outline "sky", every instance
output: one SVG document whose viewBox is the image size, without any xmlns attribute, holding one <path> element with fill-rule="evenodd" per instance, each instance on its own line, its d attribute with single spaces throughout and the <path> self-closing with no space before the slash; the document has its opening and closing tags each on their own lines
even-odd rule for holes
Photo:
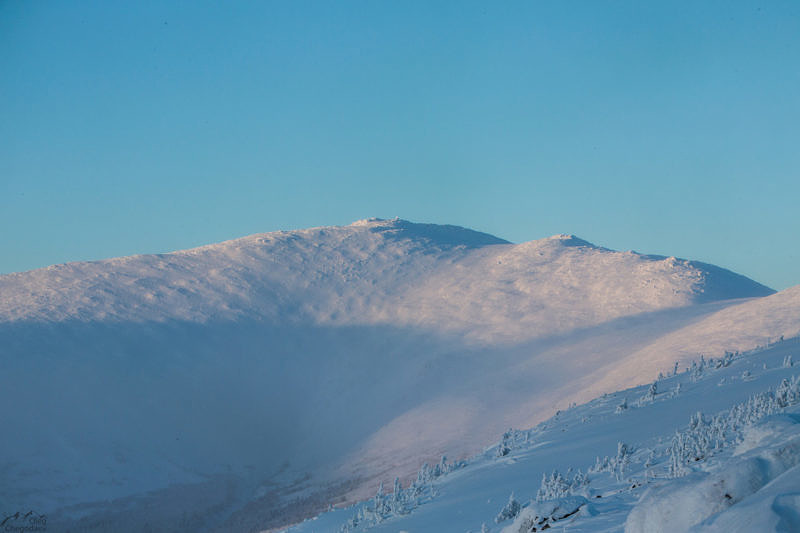
<svg viewBox="0 0 800 533">
<path fill-rule="evenodd" d="M 49 1 L 1 0 L 0 5 L 0 272 L 9 273 L 65 262 L 182 249 L 260 232 L 342 224 L 373 216 L 462 225 L 518 242 L 569 232 L 605 247 L 697 259 L 726 267 L 780 290 L 800 282 L 800 3 L 794 1 L 548 2 L 359 2 Z"/>
</svg>

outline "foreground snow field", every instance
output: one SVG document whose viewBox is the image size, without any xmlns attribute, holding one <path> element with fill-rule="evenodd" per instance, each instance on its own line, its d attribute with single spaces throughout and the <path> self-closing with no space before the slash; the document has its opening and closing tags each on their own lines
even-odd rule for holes
<svg viewBox="0 0 800 533">
<path fill-rule="evenodd" d="M 0 276 L 0 413 L 14 437 L 0 440 L 0 512 L 30 509 L 49 514 L 50 527 L 86 531 L 247 531 L 284 526 L 321 512 L 330 504 L 345 505 L 371 496 L 382 480 L 389 488 L 397 475 L 406 483 L 425 461 L 435 465 L 443 454 L 456 460 L 472 456 L 510 427 L 531 427 L 573 404 L 642 383 L 700 357 L 721 357 L 725 350 L 745 350 L 800 334 L 800 286 L 779 293 L 725 269 L 691 261 L 608 250 L 564 234 L 516 245 L 493 236 L 458 227 L 372 219 L 344 226 L 262 234 L 185 251 L 71 264 Z"/>
<path fill-rule="evenodd" d="M 577 532 L 743 532 L 800 531 L 800 365 L 792 365 L 800 351 L 800 340 L 793 339 L 750 354 L 713 360 L 656 381 L 655 394 L 651 394 L 652 384 L 610 394 L 561 412 L 528 431 L 508 431 L 500 442 L 439 477 L 402 486 L 399 499 L 391 492 L 358 505 L 329 512 L 287 530 L 293 533 L 346 531 L 397 532 L 481 532 L 523 533 L 546 530 Z"/>
</svg>

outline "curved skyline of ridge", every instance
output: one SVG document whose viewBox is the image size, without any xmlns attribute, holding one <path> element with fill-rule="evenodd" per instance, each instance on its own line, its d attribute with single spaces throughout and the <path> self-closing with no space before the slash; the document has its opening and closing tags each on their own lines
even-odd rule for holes
<svg viewBox="0 0 800 533">
<path fill-rule="evenodd" d="M 163 2 L 132 5 L 78 0 L 71 2 L 0 2 L 0 165 L 0 272 L 22 271 L 58 263 L 182 249 L 264 231 L 342 224 L 374 214 L 474 227 L 516 243 L 565 232 L 612 248 L 687 257 L 727 267 L 779 290 L 797 284 L 800 184 L 800 70 L 800 4 L 783 0 L 765 5 L 746 1 L 601 4 L 584 0 L 571 5 L 513 2 L 495 6 L 477 2 L 446 3 L 230 4 Z"/>
</svg>

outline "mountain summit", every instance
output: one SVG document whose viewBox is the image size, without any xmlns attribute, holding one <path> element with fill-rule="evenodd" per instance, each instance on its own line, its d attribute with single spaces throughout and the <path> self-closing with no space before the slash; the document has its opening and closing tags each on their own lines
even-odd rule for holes
<svg viewBox="0 0 800 533">
<path fill-rule="evenodd" d="M 458 330 L 473 337 L 531 337 L 599 323 L 632 314 L 711 301 L 768 295 L 775 292 L 749 279 L 712 265 L 600 248 L 569 234 L 514 245 L 491 235 L 456 226 L 414 223 L 403 220 L 365 219 L 346 226 L 265 233 L 178 252 L 58 265 L 33 271 L 0 276 L 0 321 L 160 322 L 174 320 L 202 323 L 212 321 L 250 319 L 328 324 L 413 325 Z"/>
<path fill-rule="evenodd" d="M 416 223 L 397 218 L 392 219 L 368 218 L 351 223 L 349 227 L 368 228 L 372 231 L 381 232 L 388 236 L 394 236 L 398 238 L 412 238 L 426 240 L 438 246 L 456 246 L 477 247 L 495 244 L 509 244 L 509 242 L 486 233 L 476 231 L 458 226 L 434 224 Z"/>
</svg>

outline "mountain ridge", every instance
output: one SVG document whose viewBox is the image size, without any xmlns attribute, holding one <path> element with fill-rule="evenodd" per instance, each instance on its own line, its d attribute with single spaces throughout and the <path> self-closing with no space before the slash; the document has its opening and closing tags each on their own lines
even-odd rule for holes
<svg viewBox="0 0 800 533">
<path fill-rule="evenodd" d="M 514 281 L 492 264 L 515 265 L 517 279 L 525 278 L 541 285 L 573 275 L 568 263 L 559 271 L 547 270 L 546 263 L 560 255 L 569 257 L 573 250 L 590 250 L 598 262 L 614 257 L 615 268 L 635 268 L 641 281 L 633 298 L 627 289 L 617 290 L 617 298 L 630 299 L 633 307 L 649 310 L 659 307 L 658 299 L 669 299 L 669 306 L 687 305 L 694 299 L 705 301 L 771 294 L 772 290 L 749 279 L 713 265 L 609 250 L 570 235 L 558 235 L 515 245 L 490 235 L 454 226 L 413 223 L 399 219 L 368 219 L 349 225 L 255 234 L 214 244 L 163 254 L 148 254 L 86 262 L 76 262 L 0 276 L 0 291 L 5 296 L 0 304 L 0 320 L 20 320 L 36 318 L 41 320 L 86 319 L 146 320 L 150 318 L 201 320 L 221 316 L 233 318 L 251 313 L 272 319 L 292 313 L 291 309 L 264 307 L 263 301 L 291 299 L 291 292 L 305 291 L 327 283 L 341 294 L 361 292 L 389 299 L 398 290 L 412 290 L 404 271 L 413 271 L 414 284 L 445 270 L 450 277 L 463 273 L 448 267 L 455 263 L 463 265 L 477 260 L 489 276 L 496 275 L 500 283 L 511 285 Z M 349 311 L 329 302 L 333 308 L 320 313 L 343 316 L 355 313 L 353 321 L 366 320 L 357 309 Z M 661 288 L 646 288 L 648 269 L 653 276 L 672 275 Z M 385 315 L 391 320 L 399 318 L 386 309 L 372 310 L 376 316 Z M 397 306 L 430 306 L 432 302 L 398 302 Z M 483 292 L 499 290 L 484 283 Z M 516 289 L 531 292 L 531 284 Z M 114 298 L 125 300 L 115 309 Z M 597 273 L 584 271 L 584 280 Z M 371 287 L 359 282 L 370 277 Z M 616 279 L 615 283 L 621 287 L 628 281 Z M 486 298 L 482 295 L 472 295 L 473 301 Z M 612 312 L 615 317 L 627 311 L 617 310 Z M 538 262 L 539 272 L 531 270 Z"/>
</svg>

